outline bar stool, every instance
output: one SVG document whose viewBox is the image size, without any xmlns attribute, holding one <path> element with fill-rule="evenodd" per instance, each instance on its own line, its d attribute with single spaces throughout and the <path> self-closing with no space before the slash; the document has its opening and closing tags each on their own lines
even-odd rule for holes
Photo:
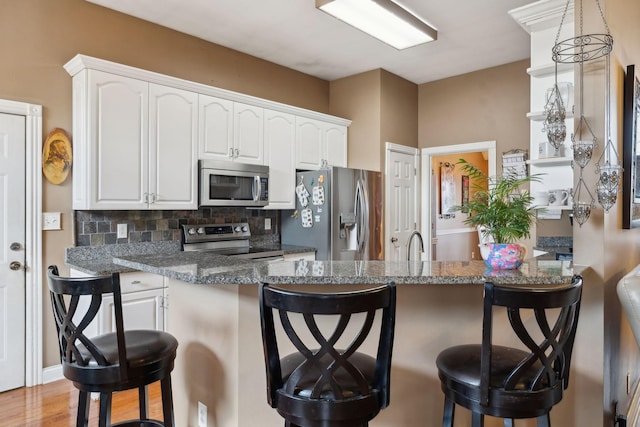
<svg viewBox="0 0 640 427">
<path fill-rule="evenodd" d="M 396 290 L 394 284 L 358 291 L 334 293 L 313 293 L 260 284 L 260 302 L 262 333 L 266 365 L 268 402 L 285 420 L 285 427 L 363 427 L 389 404 L 389 390 L 391 359 L 395 319 Z M 376 357 L 357 351 L 371 331 L 376 317 L 380 317 Z M 274 312 L 278 315 L 282 329 L 297 351 L 281 358 L 279 348 L 288 340 L 282 336 L 278 342 L 274 318 Z"/>
<path fill-rule="evenodd" d="M 572 285 L 543 288 L 526 288 L 515 286 L 500 286 L 489 283 L 484 284 L 484 302 L 482 344 L 459 345 L 445 349 L 438 356 L 436 362 L 442 390 L 445 396 L 443 427 L 453 426 L 455 405 L 460 405 L 472 411 L 472 427 L 484 426 L 484 415 L 504 418 L 504 426 L 513 426 L 514 419 L 537 418 L 538 427 L 550 426 L 549 414 L 552 407 L 562 399 L 564 390 L 568 387 L 571 357 L 576 331 L 581 297 L 582 279 L 575 275 Z M 524 349 L 495 345 L 492 336 L 494 306 L 506 307 L 510 325 Z"/>
<path fill-rule="evenodd" d="M 111 408 L 112 392 L 138 388 L 140 419 L 115 424 L 122 427 L 148 427 L 157 426 L 174 427 L 174 420 L 170 374 L 173 369 L 178 343 L 173 336 L 165 332 L 150 330 L 138 330 L 124 331 L 119 274 L 89 278 L 60 278 L 57 266 L 49 266 L 48 271 L 48 281 L 54 317 L 56 322 L 63 373 L 79 391 L 78 411 L 76 425 L 80 427 L 88 426 L 90 392 L 100 392 L 99 427 L 111 426 Z M 90 338 L 83 334 L 86 328 L 96 316 L 102 303 L 102 295 L 113 293 L 116 332 Z M 147 385 L 160 380 L 164 423 L 148 419 L 148 409 Z M 80 296 L 89 296 L 91 301 L 86 311 L 80 308 Z M 65 295 L 69 302 L 65 303 Z"/>
</svg>

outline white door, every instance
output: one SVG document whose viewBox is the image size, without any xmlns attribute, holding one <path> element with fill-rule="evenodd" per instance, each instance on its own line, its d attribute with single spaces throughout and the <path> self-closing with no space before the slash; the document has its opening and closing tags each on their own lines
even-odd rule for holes
<svg viewBox="0 0 640 427">
<path fill-rule="evenodd" d="M 417 149 L 393 144 L 387 144 L 387 192 L 387 234 L 388 238 L 385 259 L 391 261 L 406 261 L 408 240 L 412 232 L 419 229 L 418 223 L 417 200 L 417 187 L 419 181 L 417 163 Z M 418 237 L 413 242 L 411 260 L 420 260 Z"/>
<path fill-rule="evenodd" d="M 265 110 L 265 157 L 266 163 L 269 167 L 269 187 L 268 191 L 269 201 L 268 209 L 295 209 L 295 179 L 296 175 L 295 164 L 295 115 L 269 110 Z"/>
<path fill-rule="evenodd" d="M 24 386 L 25 382 L 25 272 L 23 267 L 25 262 L 25 136 L 26 121 L 24 116 L 0 114 L 0 199 L 2 208 L 0 210 L 0 392 Z"/>
</svg>

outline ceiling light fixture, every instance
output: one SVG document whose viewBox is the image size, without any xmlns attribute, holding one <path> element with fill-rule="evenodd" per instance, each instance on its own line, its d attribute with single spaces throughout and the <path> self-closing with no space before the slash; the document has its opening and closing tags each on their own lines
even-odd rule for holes
<svg viewBox="0 0 640 427">
<path fill-rule="evenodd" d="M 438 31 L 408 10 L 391 0 L 316 0 L 316 8 L 317 8 L 370 35 L 399 50 L 436 40 Z"/>
</svg>

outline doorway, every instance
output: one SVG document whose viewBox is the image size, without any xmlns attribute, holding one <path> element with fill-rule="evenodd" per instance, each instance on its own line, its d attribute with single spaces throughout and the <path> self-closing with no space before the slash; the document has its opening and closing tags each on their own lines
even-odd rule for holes
<svg viewBox="0 0 640 427">
<path fill-rule="evenodd" d="M 385 190 L 385 261 L 407 261 L 408 241 L 412 232 L 420 229 L 419 220 L 419 185 L 420 179 L 418 149 L 411 147 L 386 142 Z M 419 255 L 413 253 L 411 259 L 419 259 Z"/>
<path fill-rule="evenodd" d="M 486 141 L 473 143 L 436 147 L 422 148 L 422 195 L 421 199 L 422 221 L 422 232 L 425 242 L 426 259 L 433 260 L 459 260 L 480 259 L 479 248 L 467 245 L 464 254 L 460 253 L 460 243 L 455 239 L 461 239 L 466 242 L 470 241 L 468 233 L 476 233 L 467 227 L 456 225 L 462 222 L 461 215 L 466 215 L 459 212 L 454 213 L 457 217 L 453 217 L 449 209 L 441 210 L 442 203 L 441 181 L 450 179 L 454 180 L 453 185 L 459 189 L 463 184 L 456 179 L 455 166 L 457 159 L 469 153 L 486 153 L 487 173 L 491 176 L 496 174 L 496 141 Z M 462 204 L 460 191 L 451 196 L 457 206 Z M 439 222 L 442 230 L 438 230 Z M 440 158 L 443 164 L 440 166 Z M 441 226 L 448 222 L 447 226 Z"/>
<path fill-rule="evenodd" d="M 0 100 L 0 154 L 0 177 L 4 182 L 2 214 L 5 227 L 0 234 L 0 265 L 1 294 L 0 301 L 2 314 L 0 318 L 1 333 L 0 340 L 5 340 L 0 349 L 2 358 L 7 358 L 7 365 L 0 367 L 0 390 L 11 388 L 40 384 L 42 380 L 42 240 L 41 232 L 42 196 L 41 162 L 42 156 L 42 106 L 7 100 Z M 7 375 L 11 379 L 5 381 L 5 372 L 17 371 Z M 13 317 L 24 319 L 22 323 Z"/>
</svg>

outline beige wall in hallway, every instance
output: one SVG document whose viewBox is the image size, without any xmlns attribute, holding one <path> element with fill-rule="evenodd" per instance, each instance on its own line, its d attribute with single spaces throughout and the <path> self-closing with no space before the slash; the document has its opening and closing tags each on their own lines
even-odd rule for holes
<svg viewBox="0 0 640 427">
<path fill-rule="evenodd" d="M 24 0 L 20 1 L 3 1 L 0 25 L 5 36 L 0 39 L 0 49 L 3 53 L 3 61 L 0 67 L 0 98 L 43 105 L 43 136 L 56 127 L 72 132 L 71 101 L 71 78 L 62 67 L 65 63 L 79 53 L 268 99 L 322 112 L 329 113 L 329 82 L 219 46 L 80 0 Z M 61 266 L 64 274 L 63 251 L 74 243 L 71 204 L 71 178 L 61 185 L 43 184 L 43 210 L 62 212 L 62 231 L 45 231 L 43 239 L 44 265 L 57 264 Z M 44 366 L 52 366 L 60 362 L 48 295 L 45 291 L 43 304 Z M 82 143 L 70 135 L 74 144 Z"/>
</svg>

